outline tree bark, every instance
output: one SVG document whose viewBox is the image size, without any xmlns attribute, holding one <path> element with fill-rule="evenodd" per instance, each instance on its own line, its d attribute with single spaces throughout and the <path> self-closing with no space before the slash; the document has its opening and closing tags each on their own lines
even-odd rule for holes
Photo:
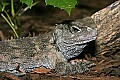
<svg viewBox="0 0 120 80">
<path fill-rule="evenodd" d="M 97 25 L 98 32 L 98 36 L 96 40 L 96 45 L 97 45 L 96 47 L 97 51 L 95 51 L 99 54 L 102 54 L 106 56 L 111 56 L 109 55 L 119 53 L 120 55 L 120 0 L 117 1 L 109 6 L 97 12 L 91 16 Z"/>
</svg>

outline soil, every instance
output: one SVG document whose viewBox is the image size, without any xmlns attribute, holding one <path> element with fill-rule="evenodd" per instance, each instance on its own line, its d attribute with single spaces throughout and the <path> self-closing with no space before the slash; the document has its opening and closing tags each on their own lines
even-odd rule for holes
<svg viewBox="0 0 120 80">
<path fill-rule="evenodd" d="M 84 0 L 78 0 L 79 2 L 75 9 L 73 9 L 70 16 L 66 13 L 66 11 L 56 8 L 55 8 L 52 6 L 45 6 L 44 2 L 41 2 L 41 4 L 34 7 L 26 12 L 21 16 L 19 18 L 21 22 L 21 25 L 19 30 L 21 30 L 20 37 L 34 36 L 48 32 L 52 30 L 53 28 L 52 26 L 56 24 L 57 23 L 59 23 L 64 20 L 72 20 L 85 17 L 87 16 L 91 16 L 94 13 L 107 6 L 111 3 L 117 0 L 101 0 L 97 1 L 93 0 L 90 0 L 91 1 L 89 4 L 89 0 Z M 67 75 L 62 76 L 51 73 L 46 73 L 42 74 L 36 73 L 28 73 L 24 76 L 18 77 L 12 75 L 8 73 L 6 73 L 0 72 L 0 80 L 120 80 L 120 65 L 119 60 L 120 62 L 120 55 L 112 55 L 111 57 L 106 57 L 99 55 L 95 55 L 97 56 L 92 57 L 94 56 L 85 57 L 82 59 L 88 59 L 97 64 L 96 65 L 96 66 L 92 68 L 91 69 L 91 70 L 83 74 Z M 14 38 L 12 30 L 10 28 L 6 22 L 0 17 L 0 39 L 2 40 Z M 117 58 L 115 57 L 117 56 Z"/>
</svg>

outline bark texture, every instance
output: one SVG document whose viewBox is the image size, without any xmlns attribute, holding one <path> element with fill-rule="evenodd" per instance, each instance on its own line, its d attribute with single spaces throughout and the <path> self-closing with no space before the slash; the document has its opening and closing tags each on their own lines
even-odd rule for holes
<svg viewBox="0 0 120 80">
<path fill-rule="evenodd" d="M 98 32 L 98 36 L 96 41 L 97 47 L 97 53 L 100 54 L 104 54 L 106 56 L 111 56 L 109 55 L 119 53 L 120 55 L 120 0 L 119 0 L 115 2 L 109 6 L 97 12 L 91 16 L 97 25 Z"/>
</svg>

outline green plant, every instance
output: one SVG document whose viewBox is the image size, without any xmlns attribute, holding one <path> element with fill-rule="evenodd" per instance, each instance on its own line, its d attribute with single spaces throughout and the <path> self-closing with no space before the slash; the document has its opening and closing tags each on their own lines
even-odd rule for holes
<svg viewBox="0 0 120 80">
<path fill-rule="evenodd" d="M 11 2 L 10 3 L 4 2 L 1 1 L 0 4 L 0 9 L 1 15 L 4 19 L 9 25 L 14 33 L 15 37 L 18 38 L 19 38 L 19 36 L 17 32 L 18 26 L 20 26 L 20 22 L 18 18 L 18 14 L 20 13 L 22 12 L 20 12 L 22 8 L 21 9 L 22 6 L 22 4 L 16 12 L 15 9 L 13 0 L 11 0 Z M 31 7 L 38 3 L 39 2 L 34 2 L 36 3 L 32 3 L 31 5 Z M 28 6 L 24 9 L 27 10 L 30 6 Z M 7 8 L 6 9 L 6 7 L 7 7 Z M 11 8 L 8 8 L 9 7 Z"/>
<path fill-rule="evenodd" d="M 17 18 L 15 15 L 13 3 L 13 0 L 11 0 L 11 12 L 13 19 L 13 21 L 9 14 L 7 9 L 6 11 L 5 8 L 8 4 L 9 6 L 9 3 L 5 2 L 1 2 L 1 6 L 0 4 L 1 10 L 0 11 L 4 12 L 5 13 L 1 13 L 1 15 L 4 19 L 9 25 L 13 31 L 16 37 L 18 38 L 18 35 L 16 31 L 17 25 L 16 26 L 17 22 L 16 24 Z"/>
<path fill-rule="evenodd" d="M 27 7 L 23 9 L 25 10 L 22 12 L 21 13 L 22 5 L 20 7 L 16 12 L 14 8 L 14 5 L 15 7 L 13 0 L 10 1 L 12 2 L 8 3 L 4 1 L 5 2 L 0 1 L 0 12 L 2 12 L 1 15 L 4 19 L 9 25 L 13 31 L 16 38 L 19 38 L 19 36 L 17 32 L 18 27 L 20 24 L 20 22 L 18 18 L 19 15 L 17 14 L 21 14 L 30 8 L 35 5 L 40 1 L 38 0 L 33 0 L 35 1 L 31 0 L 20 0 L 21 3 L 22 1 L 22 3 L 27 5 Z M 66 10 L 70 16 L 70 13 L 72 9 L 73 8 L 74 8 L 77 3 L 77 1 L 75 0 L 45 0 L 46 5 L 54 5 L 52 6 L 56 7 Z M 7 6 L 11 6 L 11 7 L 6 9 Z"/>
<path fill-rule="evenodd" d="M 46 5 L 54 5 L 52 6 L 56 7 L 66 10 L 69 15 L 70 15 L 70 13 L 72 9 L 73 8 L 74 8 L 77 3 L 77 0 L 45 0 Z"/>
<path fill-rule="evenodd" d="M 52 6 L 60 8 L 66 10 L 70 16 L 70 13 L 72 9 L 73 8 L 74 8 L 77 3 L 77 0 L 45 0 L 46 5 L 52 5 Z M 29 8 L 31 8 L 33 3 L 33 0 L 20 0 L 21 2 L 27 4 Z"/>
</svg>

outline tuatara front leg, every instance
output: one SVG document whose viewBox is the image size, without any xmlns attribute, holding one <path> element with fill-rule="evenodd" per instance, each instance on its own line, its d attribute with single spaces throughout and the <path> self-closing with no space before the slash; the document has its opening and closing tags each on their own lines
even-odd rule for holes
<svg viewBox="0 0 120 80">
<path fill-rule="evenodd" d="M 68 75 L 73 74 L 80 73 L 84 73 L 90 70 L 89 68 L 90 68 L 96 65 L 95 63 L 91 63 L 90 61 L 84 62 L 81 60 L 77 61 L 79 62 L 74 62 L 70 63 L 66 62 L 58 62 L 56 65 L 55 69 L 55 73 L 63 75 L 67 75 L 70 74 Z"/>
</svg>

